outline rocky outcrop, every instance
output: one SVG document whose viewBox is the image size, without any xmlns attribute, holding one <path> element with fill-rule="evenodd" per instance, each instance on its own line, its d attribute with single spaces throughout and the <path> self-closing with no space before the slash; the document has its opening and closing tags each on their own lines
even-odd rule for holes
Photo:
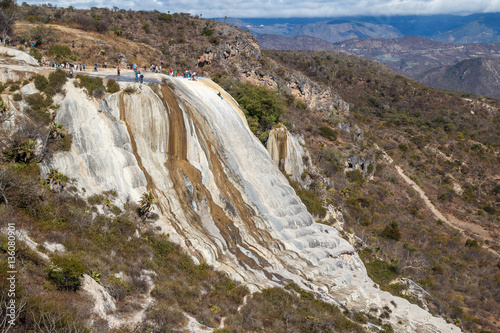
<svg viewBox="0 0 500 333">
<path fill-rule="evenodd" d="M 294 281 L 303 288 L 313 291 L 322 299 L 360 312 L 378 308 L 381 314 L 385 305 L 393 311 L 388 320 L 398 332 L 460 332 L 458 328 L 406 301 L 379 290 L 368 277 L 362 262 L 351 245 L 340 237 L 336 229 L 315 222 L 259 141 L 252 135 L 236 102 L 219 87 L 209 80 L 190 81 L 182 79 L 167 78 L 168 86 L 150 85 L 130 95 L 121 92 L 107 96 L 102 102 L 87 99 L 83 91 L 69 83 L 65 87 L 67 96 L 54 101 L 61 105 L 55 120 L 64 125 L 73 136 L 72 151 L 57 154 L 44 168 L 52 167 L 77 180 L 79 187 L 85 187 L 87 195 L 115 188 L 120 201 L 136 201 L 145 190 L 151 191 L 157 199 L 161 215 L 156 224 L 200 261 L 204 261 L 229 274 L 232 278 L 244 282 L 253 290 Z M 276 146 L 288 140 L 287 135 L 277 133 Z M 221 90 L 223 99 L 216 95 Z"/>
<path fill-rule="evenodd" d="M 359 170 L 363 173 L 368 173 L 369 167 L 371 165 L 373 165 L 373 162 L 371 159 L 365 158 L 360 157 L 356 155 L 347 158 L 345 162 L 345 171 L 354 171 Z M 373 170 L 373 166 L 372 167 L 372 172 Z"/>
<path fill-rule="evenodd" d="M 227 62 L 236 57 L 242 55 L 256 59 L 261 58 L 261 53 L 259 45 L 255 38 L 251 35 L 242 33 L 242 34 L 236 36 L 232 39 L 224 42 L 217 46 L 212 46 L 206 49 L 205 51 L 198 60 L 198 66 L 203 67 L 212 64 L 213 60 L 219 62 L 223 67 Z"/>
<path fill-rule="evenodd" d="M 8 61 L 12 63 L 16 63 L 25 64 L 33 66 L 37 66 L 39 65 L 38 61 L 26 53 L 18 49 L 7 47 L 0 46 L 0 54 L 1 54 L 8 57 Z"/>
<path fill-rule="evenodd" d="M 264 86 L 274 90 L 283 90 L 292 95 L 299 100 L 303 101 L 309 110 L 315 110 L 327 113 L 327 115 L 336 114 L 344 115 L 349 113 L 349 104 L 342 100 L 341 96 L 329 89 L 315 83 L 305 76 L 299 73 L 288 74 L 282 81 L 278 80 L 274 75 L 268 74 L 260 69 L 252 69 L 250 70 L 243 70 L 241 76 L 246 81 L 258 85 Z"/>
<path fill-rule="evenodd" d="M 303 136 L 291 134 L 285 126 L 281 125 L 274 128 L 269 132 L 269 137 L 266 146 L 273 162 L 283 172 L 295 181 L 299 181 L 305 170 L 311 168 L 311 158 L 309 152 L 305 146 L 305 142 Z"/>
</svg>

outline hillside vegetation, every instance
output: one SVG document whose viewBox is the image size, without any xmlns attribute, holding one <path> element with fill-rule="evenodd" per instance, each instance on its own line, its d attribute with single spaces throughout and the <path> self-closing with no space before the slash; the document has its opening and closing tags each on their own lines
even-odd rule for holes
<svg viewBox="0 0 500 333">
<path fill-rule="evenodd" d="M 500 194 L 498 180 L 499 119 L 498 100 L 463 94 L 445 92 L 428 87 L 396 74 L 382 65 L 343 54 L 322 52 L 267 51 L 263 53 L 276 61 L 275 69 L 299 70 L 316 81 L 337 90 L 350 105 L 350 114 L 342 116 L 327 114 L 313 110 L 287 113 L 286 120 L 294 131 L 305 135 L 315 164 L 321 167 L 323 174 L 334 181 L 334 189 L 325 189 L 319 179 L 310 186 L 322 199 L 341 208 L 345 219 L 345 230 L 360 237 L 358 245 L 371 277 L 385 289 L 405 296 L 405 286 L 393 283 L 398 276 L 407 277 L 415 281 L 432 295 L 426 300 L 431 309 L 453 320 L 467 331 L 496 330 L 498 323 L 498 305 L 500 301 L 499 220 L 498 205 Z M 434 217 L 416 192 L 406 184 L 384 156 L 384 151 L 423 189 L 434 205 L 453 219 L 467 222 L 467 237 Z M 355 156 L 373 166 L 363 170 L 344 172 L 345 159 Z M 325 140 L 320 131 L 321 126 L 337 127 L 338 137 L 337 141 Z"/>
</svg>

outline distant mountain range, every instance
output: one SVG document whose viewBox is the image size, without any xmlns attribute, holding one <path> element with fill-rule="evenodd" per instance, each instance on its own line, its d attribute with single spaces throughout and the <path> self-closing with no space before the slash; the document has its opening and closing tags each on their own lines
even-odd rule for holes
<svg viewBox="0 0 500 333">
<path fill-rule="evenodd" d="M 404 36 L 420 36 L 435 40 L 459 44 L 480 43 L 493 43 L 500 42 L 500 13 L 487 13 L 464 16 L 451 15 L 407 16 L 369 17 L 313 18 L 263 19 L 256 18 L 248 19 L 219 19 L 224 20 L 228 23 L 248 30 L 253 34 L 257 36 L 265 34 L 276 34 L 281 36 L 290 37 L 305 35 L 320 38 L 330 42 L 336 42 L 356 38 L 392 38 Z"/>
<path fill-rule="evenodd" d="M 464 16 L 447 15 L 370 17 L 316 18 L 261 19 L 257 18 L 247 19 L 226 19 L 227 23 L 249 30 L 256 37 L 264 49 L 292 50 L 323 50 L 349 53 L 380 62 L 397 72 L 418 80 L 431 86 L 500 98 L 499 80 L 500 44 L 500 13 L 489 13 Z"/>
<path fill-rule="evenodd" d="M 304 35 L 307 36 L 316 37 L 332 43 L 358 38 L 395 38 L 404 36 L 393 26 L 387 25 L 353 21 L 333 20 L 334 21 L 321 22 L 294 26 L 287 34 L 288 37 L 300 36 Z"/>
</svg>

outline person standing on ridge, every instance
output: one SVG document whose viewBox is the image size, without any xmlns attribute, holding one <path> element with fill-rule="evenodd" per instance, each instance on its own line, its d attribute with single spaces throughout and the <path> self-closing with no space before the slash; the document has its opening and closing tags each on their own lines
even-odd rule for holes
<svg viewBox="0 0 500 333">
<path fill-rule="evenodd" d="M 120 68 L 118 65 L 117 70 L 117 76 L 120 77 Z"/>
</svg>

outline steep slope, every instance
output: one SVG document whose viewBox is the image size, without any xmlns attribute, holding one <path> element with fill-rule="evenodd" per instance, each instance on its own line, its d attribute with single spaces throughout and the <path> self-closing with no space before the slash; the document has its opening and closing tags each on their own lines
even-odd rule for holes
<svg viewBox="0 0 500 333">
<path fill-rule="evenodd" d="M 111 95 L 99 103 L 82 100 L 80 90 L 67 83 L 67 97 L 57 101 L 61 106 L 55 119 L 65 125 L 74 136 L 72 152 L 57 154 L 47 166 L 54 167 L 74 178 L 91 193 L 116 189 L 122 199 L 136 200 L 141 189 L 148 188 L 159 199 L 158 208 L 162 215 L 156 224 L 180 242 L 200 260 L 206 261 L 227 272 L 236 279 L 258 287 L 281 284 L 291 280 L 305 288 L 314 290 L 323 298 L 353 309 L 368 311 L 375 305 L 391 307 L 390 323 L 400 331 L 460 331 L 441 319 L 433 317 L 418 307 L 375 288 L 354 249 L 340 237 L 334 228 L 316 224 L 288 184 L 287 180 L 275 166 L 264 148 L 249 131 L 244 118 L 233 100 L 222 91 L 223 100 L 215 93 L 221 89 L 208 80 L 194 81 L 167 78 L 169 87 L 156 85 L 146 86 L 135 95 L 117 94 Z M 112 169 L 104 167 L 111 158 L 119 163 Z M 98 129 L 102 134 L 98 140 L 91 128 Z M 111 177 L 111 173 L 123 173 L 125 177 Z"/>
<path fill-rule="evenodd" d="M 498 306 L 491 304 L 484 306 L 473 295 L 481 290 L 467 282 L 466 276 L 481 276 L 492 293 L 484 299 L 498 300 L 498 256 L 485 250 L 492 248 L 499 253 L 497 204 L 499 199 L 498 176 L 498 100 L 441 91 L 418 83 L 395 73 L 378 63 L 339 53 L 304 51 L 265 51 L 263 56 L 271 56 L 280 66 L 303 71 L 315 82 L 320 82 L 335 89 L 350 106 L 350 114 L 341 116 L 310 111 L 305 118 L 303 110 L 292 111 L 286 118 L 287 127 L 293 129 L 293 133 L 303 135 L 315 165 L 322 169 L 323 177 L 315 177 L 306 173 L 301 174 L 310 199 L 313 193 L 321 197 L 315 201 L 331 203 L 341 208 L 345 221 L 344 230 L 354 233 L 362 239 L 358 244 L 370 276 L 382 286 L 394 291 L 392 283 L 396 276 L 409 277 L 431 294 L 438 311 L 449 319 L 463 322 L 462 329 L 469 331 L 498 331 Z M 466 236 L 448 227 L 426 207 L 426 202 L 408 184 L 395 167 L 390 166 L 383 156 L 386 151 L 405 174 L 422 189 L 431 202 L 451 223 L 466 231 Z M 323 130 L 328 128 L 337 134 L 333 139 L 325 138 Z M 334 192 L 324 185 L 327 180 L 335 183 Z M 460 299 L 464 301 L 449 303 L 449 299 Z M 397 232 L 392 234 L 392 224 Z"/>
<path fill-rule="evenodd" d="M 445 66 L 434 69 L 418 77 L 419 81 L 430 86 L 439 88 L 492 97 L 500 98 L 500 60 L 496 59 L 486 59 L 478 58 L 476 59 L 464 60 L 453 66 Z"/>
</svg>

